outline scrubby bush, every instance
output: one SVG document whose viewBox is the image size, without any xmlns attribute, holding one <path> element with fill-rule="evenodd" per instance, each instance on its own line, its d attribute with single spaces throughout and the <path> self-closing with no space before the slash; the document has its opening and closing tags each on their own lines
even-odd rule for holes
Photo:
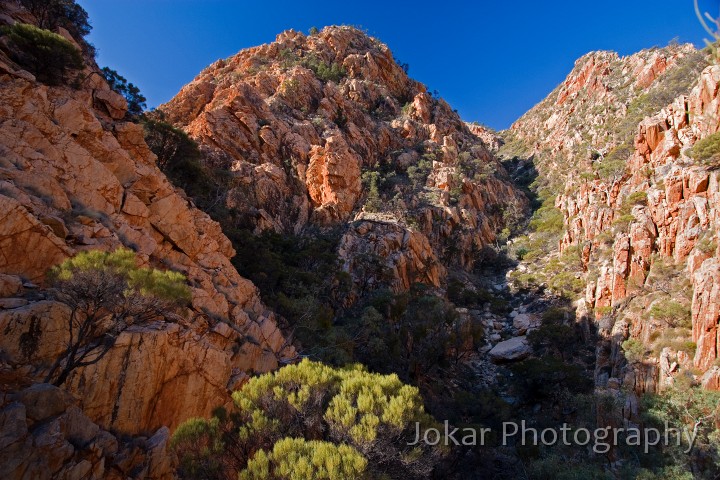
<svg viewBox="0 0 720 480">
<path fill-rule="evenodd" d="M 65 261 L 50 271 L 53 297 L 72 309 L 67 323 L 68 339 L 67 347 L 51 368 L 45 380 L 61 386 L 75 369 L 97 363 L 113 346 L 120 333 L 131 325 L 148 321 L 156 318 L 171 317 L 178 307 L 190 300 L 190 291 L 185 282 L 185 277 L 177 272 L 138 267 L 135 255 L 131 250 L 121 248 L 113 252 L 95 250 L 83 252 Z"/>
<path fill-rule="evenodd" d="M 81 52 L 69 41 L 60 35 L 51 32 L 28 24 L 17 23 L 11 26 L 3 27 L 0 31 L 7 39 L 10 46 L 10 57 L 21 66 L 31 72 L 39 81 L 48 85 L 59 85 L 69 82 L 68 74 L 83 68 L 84 64 Z"/>
<path fill-rule="evenodd" d="M 247 468 L 238 475 L 238 480 L 291 480 L 314 479 L 320 480 L 353 479 L 363 480 L 368 462 L 356 449 L 347 445 L 336 445 L 332 443 L 319 441 L 308 441 L 301 439 L 286 438 L 276 442 L 271 451 L 267 453 L 261 449 L 248 463 Z"/>
<path fill-rule="evenodd" d="M 59 27 L 65 28 L 78 41 L 90 33 L 91 29 L 87 12 L 73 0 L 20 0 L 20 3 L 32 13 L 36 18 L 38 26 L 43 29 L 54 30 Z"/>
<path fill-rule="evenodd" d="M 677 376 L 675 386 L 656 395 L 645 395 L 642 399 L 641 409 L 644 421 L 648 426 L 663 429 L 669 428 L 682 429 L 695 437 L 692 448 L 688 449 L 687 439 L 683 439 L 680 446 L 672 442 L 662 446 L 654 462 L 645 468 L 649 469 L 640 478 L 701 478 L 705 479 L 716 478 L 720 475 L 720 414 L 720 392 L 715 392 L 684 384 Z"/>
<path fill-rule="evenodd" d="M 632 192 L 623 202 L 623 207 L 629 212 L 632 208 L 634 206 L 638 205 L 642 205 L 646 206 L 648 203 L 648 196 L 646 192 L 642 191 Z"/>
<path fill-rule="evenodd" d="M 183 461 L 184 468 L 181 474 L 186 478 L 198 478 L 197 474 L 210 478 L 230 478 L 239 467 L 248 478 L 355 478 L 351 477 L 323 477 L 327 469 L 347 468 L 360 473 L 366 469 L 370 478 L 379 478 L 386 474 L 396 478 L 427 478 L 442 453 L 439 448 L 426 445 L 408 445 L 414 437 L 415 421 L 425 428 L 437 425 L 425 411 L 417 388 L 402 384 L 396 375 L 371 374 L 359 365 L 339 370 L 313 361 L 304 361 L 252 379 L 233 395 L 235 411 L 230 414 L 221 410 L 210 420 L 191 420 L 182 425 L 173 437 L 172 444 Z M 282 459 L 283 454 L 302 462 L 297 466 L 321 476 L 288 477 Z M 220 465 L 209 465 L 208 460 L 213 457 L 228 458 Z M 276 476 L 264 477 L 265 467 L 275 471 Z"/>
<path fill-rule="evenodd" d="M 691 314 L 689 306 L 680 303 L 671 299 L 665 299 L 654 302 L 648 312 L 649 317 L 662 322 L 666 325 L 672 327 L 690 328 L 691 324 Z"/>
<path fill-rule="evenodd" d="M 646 351 L 645 347 L 641 341 L 633 338 L 631 338 L 624 341 L 621 345 L 625 356 L 629 363 L 640 363 L 643 359 Z"/>
<path fill-rule="evenodd" d="M 720 132 L 718 132 L 702 139 L 696 142 L 694 146 L 686 151 L 687 155 L 696 161 L 709 166 L 716 166 L 720 164 Z"/>
<path fill-rule="evenodd" d="M 377 212 L 381 211 L 383 207 L 383 203 L 379 193 L 378 184 L 379 173 L 374 171 L 370 171 L 363 173 L 362 178 L 363 187 L 367 192 L 367 197 L 363 209 L 367 212 Z"/>
<path fill-rule="evenodd" d="M 157 157 L 157 166 L 168 178 L 174 185 L 181 188 L 201 206 L 208 212 L 217 202 L 218 191 L 221 187 L 220 183 L 224 178 L 220 171 L 212 171 L 201 163 L 202 155 L 197 143 L 183 131 L 165 122 L 159 114 L 152 113 L 142 117 L 141 122 L 144 128 L 145 140 L 151 150 Z"/>
<path fill-rule="evenodd" d="M 543 200 L 542 205 L 534 214 L 530 221 L 529 225 L 532 230 L 536 232 L 558 234 L 562 232 L 564 228 L 564 220 L 562 212 L 554 206 L 555 199 L 554 197 L 548 196 Z"/>
<path fill-rule="evenodd" d="M 622 144 L 612 150 L 601 160 L 595 164 L 596 170 L 601 179 L 613 181 L 623 176 L 626 169 L 626 165 L 628 158 L 633 154 L 633 148 L 628 144 Z"/>
<path fill-rule="evenodd" d="M 132 118 L 137 118 L 142 114 L 146 107 L 146 99 L 141 93 L 138 87 L 128 81 L 116 71 L 104 66 L 101 72 L 108 83 L 111 89 L 120 94 L 127 100 L 128 106 L 127 115 Z"/>
<path fill-rule="evenodd" d="M 418 162 L 414 165 L 409 166 L 407 170 L 407 174 L 413 187 L 413 189 L 417 191 L 422 189 L 426 186 L 428 177 L 432 169 L 432 165 L 436 158 L 435 154 L 431 152 L 423 154 Z"/>
<path fill-rule="evenodd" d="M 297 62 L 309 69 L 321 80 L 325 82 L 332 81 L 337 83 L 348 74 L 345 69 L 341 64 L 334 62 L 328 63 L 319 58 L 313 52 L 302 59 L 297 58 Z"/>
</svg>

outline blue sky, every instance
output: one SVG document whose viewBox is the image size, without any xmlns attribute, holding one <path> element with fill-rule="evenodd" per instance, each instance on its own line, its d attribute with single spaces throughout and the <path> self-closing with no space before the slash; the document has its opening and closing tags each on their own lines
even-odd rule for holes
<svg viewBox="0 0 720 480">
<path fill-rule="evenodd" d="M 600 2 L 566 1 L 543 2 L 537 1 L 414 2 L 368 1 L 358 2 L 336 1 L 150 0 L 78 0 L 89 13 L 94 30 L 88 39 L 99 49 L 98 63 L 115 69 L 142 89 L 151 107 L 167 101 L 202 69 L 215 60 L 229 56 L 243 48 L 273 41 L 277 33 L 290 28 L 307 32 L 310 27 L 334 24 L 359 25 L 387 44 L 398 59 L 410 65 L 410 75 L 438 92 L 468 121 L 479 121 L 498 129 L 504 128 L 544 97 L 564 79 L 578 57 L 592 50 L 614 50 L 624 55 L 653 46 L 664 46 L 673 38 L 701 45 L 705 36 L 694 14 L 692 0 L 657 0 L 653 1 L 607 0 Z M 700 0 L 704 9 L 713 12 L 720 10 L 719 0 Z"/>
</svg>

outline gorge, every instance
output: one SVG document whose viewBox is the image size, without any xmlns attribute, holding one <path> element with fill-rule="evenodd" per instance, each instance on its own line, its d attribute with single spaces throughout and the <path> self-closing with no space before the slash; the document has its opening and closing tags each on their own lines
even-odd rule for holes
<svg viewBox="0 0 720 480">
<path fill-rule="evenodd" d="M 138 96 L 118 73 L 97 67 L 92 47 L 83 38 L 90 26 L 74 1 L 20 1 L 0 4 L 0 470 L 2 478 L 575 478 L 716 478 L 720 473 L 720 177 L 720 69 L 715 50 L 674 43 L 625 56 L 599 50 L 580 57 L 564 82 L 504 132 L 463 121 L 447 102 L 411 78 L 387 45 L 352 26 L 330 26 L 307 34 L 288 29 L 271 42 L 213 62 L 168 102 L 151 111 L 138 111 Z M 688 452 L 659 444 L 648 453 L 617 445 L 600 454 L 575 446 L 506 444 L 495 434 L 505 422 L 525 421 L 537 428 L 651 428 L 669 420 L 675 428 L 691 428 L 698 440 Z M 419 425 L 491 432 L 485 444 L 445 448 L 409 445 Z M 52 364 L 69 365 L 73 343 L 94 322 L 99 333 L 72 354 L 100 351 L 59 379 Z M 136 305 L 171 292 L 179 308 L 141 317 Z M 67 299 L 68 282 L 82 273 L 99 285 L 88 298 Z M 89 308 L 110 285 L 120 289 L 116 301 L 132 303 L 119 315 L 111 307 Z M 41 46 L 66 61 L 58 65 L 42 57 Z M 116 252 L 127 252 L 129 265 L 115 259 Z"/>
</svg>

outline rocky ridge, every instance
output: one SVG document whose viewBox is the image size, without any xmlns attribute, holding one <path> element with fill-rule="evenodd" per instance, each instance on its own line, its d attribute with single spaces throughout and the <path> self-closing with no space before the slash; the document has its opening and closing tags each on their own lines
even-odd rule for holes
<svg viewBox="0 0 720 480">
<path fill-rule="evenodd" d="M 168 103 L 160 107 L 168 120 L 183 129 L 199 142 L 206 155 L 206 163 L 231 171 L 234 179 L 227 189 L 226 206 L 236 215 L 238 224 L 248 226 L 258 233 L 265 230 L 300 233 L 313 226 L 327 227 L 348 225 L 339 252 L 357 288 L 368 283 L 357 263 L 361 254 L 383 258 L 393 288 L 401 292 L 417 281 L 440 287 L 446 275 L 442 264 L 456 263 L 465 268 L 472 267 L 474 252 L 493 242 L 506 222 L 499 212 L 509 203 L 520 213 L 527 201 L 514 189 L 501 165 L 444 101 L 433 97 L 423 85 L 410 79 L 385 45 L 352 27 L 328 27 L 309 37 L 293 30 L 281 33 L 273 43 L 251 48 L 209 66 Z M 371 199 L 371 182 L 376 182 L 380 199 Z"/>
<path fill-rule="evenodd" d="M 601 338 L 596 361 L 595 383 L 600 387 L 625 383 L 639 393 L 656 391 L 673 382 L 673 377 L 699 369 L 696 380 L 711 389 L 717 389 L 718 317 L 713 296 L 717 275 L 717 171 L 688 157 L 687 150 L 697 141 L 718 131 L 718 66 L 708 66 L 703 52 L 694 51 L 691 46 L 671 46 L 621 58 L 614 53 L 598 52 L 581 57 L 565 81 L 542 102 L 516 122 L 505 135 L 505 152 L 527 154 L 540 173 L 539 183 L 557 196 L 553 204 L 563 212 L 564 232 L 555 251 L 547 252 L 551 258 L 562 254 L 578 256 L 576 276 L 586 285 L 584 296 L 578 302 L 578 318 L 588 318 L 597 325 Z M 620 345 L 627 339 L 640 339 L 650 357 L 640 364 L 627 362 Z M 667 99 L 652 112 L 648 109 Z"/>
<path fill-rule="evenodd" d="M 45 297 L 45 276 L 49 268 L 79 251 L 90 249 L 112 250 L 123 245 L 134 250 L 143 264 L 185 273 L 192 291 L 192 305 L 182 321 L 159 321 L 123 332 L 110 352 L 100 362 L 74 372 L 65 386 L 77 399 L 79 409 L 100 428 L 131 435 L 151 434 L 164 426 L 172 429 L 188 417 L 209 414 L 212 408 L 230 401 L 229 393 L 250 374 L 275 369 L 279 363 L 296 355 L 276 325 L 275 315 L 263 305 L 253 284 L 240 276 L 230 262 L 235 250 L 216 222 L 195 207 L 183 192 L 173 187 L 155 165 L 155 157 L 144 142 L 143 127 L 125 120 L 126 100 L 109 88 L 92 59 L 87 58 L 82 84 L 76 89 L 65 86 L 46 87 L 0 52 L 0 297 L 0 315 L 3 391 L 10 391 L 42 379 L 46 370 L 66 344 L 68 310 Z M 1 6 L 0 23 L 33 22 L 32 16 L 12 3 Z M 3 396 L 2 408 L 15 408 L 11 396 Z M 53 467 L 64 468 L 60 463 L 73 461 L 69 455 Z M 74 42 L 66 31 L 59 32 Z"/>
</svg>

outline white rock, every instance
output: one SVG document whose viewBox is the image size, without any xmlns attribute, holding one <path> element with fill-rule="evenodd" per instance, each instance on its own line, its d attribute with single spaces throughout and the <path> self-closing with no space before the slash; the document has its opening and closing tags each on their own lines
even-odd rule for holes
<svg viewBox="0 0 720 480">
<path fill-rule="evenodd" d="M 520 336 L 498 343 L 489 353 L 490 359 L 497 363 L 520 360 L 527 357 L 531 352 L 531 348 L 529 345 L 525 336 Z"/>
</svg>

